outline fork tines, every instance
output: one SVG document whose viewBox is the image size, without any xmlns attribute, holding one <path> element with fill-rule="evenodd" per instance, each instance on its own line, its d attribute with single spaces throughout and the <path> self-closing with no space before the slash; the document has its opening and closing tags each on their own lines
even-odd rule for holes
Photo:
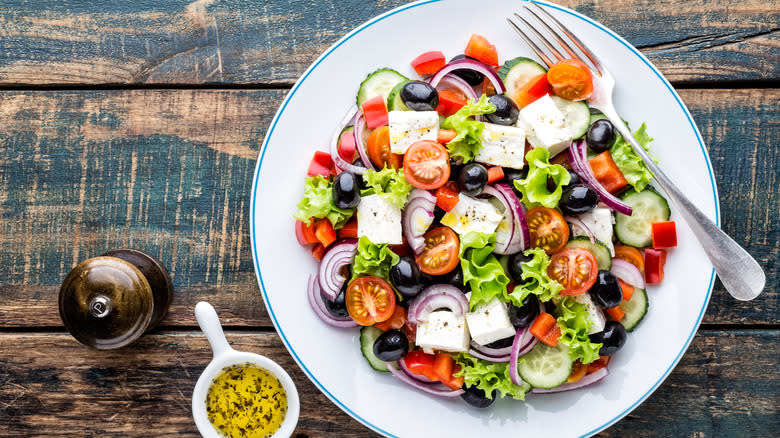
<svg viewBox="0 0 780 438">
<path fill-rule="evenodd" d="M 511 19 L 507 18 L 508 23 L 531 48 L 548 67 L 560 60 L 570 58 L 579 59 L 587 64 L 589 60 L 592 67 L 601 74 L 601 64 L 597 57 L 564 25 L 541 7 L 532 1 L 527 1 L 523 3 L 524 9 L 540 23 L 541 27 L 533 25 L 517 12 L 513 14 L 523 25 L 529 29 L 548 51 L 547 53 L 535 43 L 533 38 Z M 542 31 L 552 36 L 558 47 L 542 33 Z M 577 53 L 577 49 L 588 58 L 584 59 Z M 567 56 L 560 52 L 559 47 L 563 49 Z M 553 24 L 558 30 L 553 29 L 548 22 Z M 552 54 L 552 59 L 548 54 Z"/>
</svg>

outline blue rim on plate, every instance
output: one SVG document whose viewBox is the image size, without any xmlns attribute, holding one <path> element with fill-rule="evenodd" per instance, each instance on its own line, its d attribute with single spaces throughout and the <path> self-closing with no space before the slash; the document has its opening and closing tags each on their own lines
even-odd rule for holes
<svg viewBox="0 0 780 438">
<path fill-rule="evenodd" d="M 317 59 L 301 76 L 287 95 L 273 119 L 263 142 L 256 166 L 252 188 L 250 210 L 250 233 L 254 266 L 263 299 L 272 321 L 284 344 L 296 362 L 319 390 L 344 411 L 364 425 L 377 432 L 390 437 L 396 436 L 373 424 L 353 411 L 327 390 L 317 379 L 301 360 L 279 325 L 272 307 L 270 306 L 259 265 L 259 256 L 255 235 L 255 214 L 256 196 L 259 185 L 259 174 L 268 145 L 278 121 L 289 103 L 300 87 L 323 60 L 344 43 L 367 28 L 389 17 L 411 9 L 433 3 L 437 3 L 444 0 L 423 0 L 388 11 L 362 24 L 336 42 Z M 619 42 L 639 58 L 658 78 L 673 96 L 685 115 L 696 137 L 708 170 L 714 202 L 716 225 L 720 226 L 720 214 L 717 190 L 710 160 L 699 131 L 689 112 L 672 86 L 655 66 L 640 52 L 623 38 L 599 23 L 575 11 L 544 1 L 534 0 L 535 3 L 557 10 L 577 18 L 599 29 Z M 654 385 L 626 409 L 602 425 L 581 436 L 590 436 L 602 431 L 617 422 L 643 402 L 660 386 L 676 366 L 689 346 L 698 329 L 711 297 L 716 273 L 713 267 L 705 299 L 699 312 L 696 323 L 683 346 L 667 369 Z"/>
</svg>

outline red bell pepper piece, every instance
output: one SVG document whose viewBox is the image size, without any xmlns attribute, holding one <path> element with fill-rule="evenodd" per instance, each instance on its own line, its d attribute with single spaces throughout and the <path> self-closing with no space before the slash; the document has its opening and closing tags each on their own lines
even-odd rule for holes
<svg viewBox="0 0 780 438">
<path fill-rule="evenodd" d="M 435 110 L 442 116 L 448 117 L 454 114 L 468 103 L 465 95 L 454 89 L 444 89 L 438 92 L 439 99 L 439 103 Z"/>
<path fill-rule="evenodd" d="M 504 172 L 502 167 L 498 166 L 494 166 L 487 169 L 488 177 L 487 183 L 492 183 L 504 179 Z"/>
<path fill-rule="evenodd" d="M 322 244 L 318 243 L 317 245 L 313 246 L 311 251 L 316 260 L 321 261 L 326 251 L 325 247 Z"/>
<path fill-rule="evenodd" d="M 674 221 L 666 221 L 664 222 L 656 222 L 651 224 L 652 236 L 652 247 L 656 249 L 671 248 L 677 246 L 677 240 L 676 225 Z"/>
<path fill-rule="evenodd" d="M 666 260 L 667 254 L 665 250 L 661 249 L 646 248 L 644 251 L 645 263 L 645 279 L 647 284 L 658 284 L 664 279 L 664 267 Z"/>
<path fill-rule="evenodd" d="M 545 312 L 543 312 L 538 315 L 529 328 L 529 331 L 542 342 L 549 346 L 554 347 L 558 344 L 559 339 L 562 334 L 555 318 L 551 315 Z"/>
<path fill-rule="evenodd" d="M 315 151 L 314 155 L 310 163 L 307 174 L 312 177 L 319 175 L 323 176 L 324 178 L 328 178 L 331 176 L 334 165 L 332 158 L 328 153 L 320 151 Z"/>
<path fill-rule="evenodd" d="M 337 233 L 339 238 L 358 238 L 358 229 L 357 218 L 353 218 L 348 222 L 340 229 L 339 229 Z"/>
<path fill-rule="evenodd" d="M 337 239 L 337 234 L 332 225 L 328 219 L 321 219 L 314 223 L 315 234 L 319 242 L 326 248 L 331 244 Z"/>
<path fill-rule="evenodd" d="M 436 199 L 436 205 L 440 207 L 443 210 L 449 212 L 456 206 L 459 201 L 459 192 L 455 183 L 451 181 L 437 189 L 435 193 Z"/>
<path fill-rule="evenodd" d="M 613 320 L 619 322 L 620 322 L 625 315 L 625 311 L 619 306 L 615 306 L 615 307 L 604 309 L 605 313 Z"/>
<path fill-rule="evenodd" d="M 446 65 L 446 59 L 444 55 L 441 51 L 429 51 L 420 55 L 411 62 L 411 65 L 420 76 L 427 75 L 433 75 Z"/>
<path fill-rule="evenodd" d="M 439 381 L 434 369 L 435 359 L 434 355 L 425 353 L 423 350 L 419 349 L 410 352 L 402 359 L 409 370 L 412 374 L 422 375 L 433 381 Z"/>
<path fill-rule="evenodd" d="M 300 245 L 304 246 L 316 243 L 320 243 L 316 236 L 313 223 L 307 224 L 301 221 L 296 220 L 295 225 L 295 231 L 297 239 Z"/>
<path fill-rule="evenodd" d="M 363 102 L 362 107 L 366 125 L 370 129 L 374 129 L 388 124 L 388 113 L 384 96 L 379 95 Z"/>
<path fill-rule="evenodd" d="M 614 194 L 627 186 L 628 183 L 624 176 L 613 160 L 609 151 L 605 151 L 589 160 L 589 164 L 598 182 L 609 192 Z"/>
<path fill-rule="evenodd" d="M 499 65 L 497 52 L 495 46 L 488 41 L 485 37 L 474 33 L 470 38 L 464 51 L 464 54 L 469 57 L 476 59 L 485 64 L 492 67 L 496 67 Z"/>
</svg>

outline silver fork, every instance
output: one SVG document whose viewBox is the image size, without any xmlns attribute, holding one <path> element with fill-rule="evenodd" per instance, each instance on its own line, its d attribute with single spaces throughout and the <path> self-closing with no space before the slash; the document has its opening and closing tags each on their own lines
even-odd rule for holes
<svg viewBox="0 0 780 438">
<path fill-rule="evenodd" d="M 744 249 L 720 229 L 701 212 L 661 170 L 638 143 L 615 110 L 612 98 L 615 81 L 604 65 L 592 51 L 564 25 L 541 7 L 532 1 L 525 1 L 522 6 L 541 25 L 536 27 L 518 13 L 513 14 L 542 44 L 548 52 L 541 49 L 527 33 L 511 19 L 507 18 L 509 23 L 548 67 L 563 59 L 577 59 L 590 65 L 593 75 L 594 88 L 592 96 L 586 101 L 590 106 L 599 110 L 608 118 L 619 132 L 631 145 L 635 153 L 641 157 L 680 214 L 685 219 L 706 252 L 724 286 L 733 297 L 739 300 L 752 300 L 760 294 L 765 285 L 765 274 L 754 258 Z M 565 52 L 561 53 L 545 34 L 552 37 Z M 578 49 L 585 57 L 578 55 Z"/>
</svg>

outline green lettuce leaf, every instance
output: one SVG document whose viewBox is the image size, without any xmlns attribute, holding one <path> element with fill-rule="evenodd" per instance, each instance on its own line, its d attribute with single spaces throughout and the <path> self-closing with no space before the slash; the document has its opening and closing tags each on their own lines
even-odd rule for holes
<svg viewBox="0 0 780 438">
<path fill-rule="evenodd" d="M 569 173 L 563 166 L 549 163 L 549 151 L 544 148 L 535 148 L 526 153 L 526 159 L 528 163 L 528 173 L 526 179 L 519 179 L 514 181 L 514 186 L 521 194 L 521 201 L 529 208 L 541 205 L 550 208 L 555 208 L 560 200 L 562 191 L 562 187 L 570 182 L 571 177 Z M 548 190 L 548 180 L 555 182 L 555 188 L 552 192 Z"/>
<path fill-rule="evenodd" d="M 588 364 L 599 358 L 599 351 L 602 345 L 601 343 L 592 343 L 589 338 L 588 333 L 592 323 L 585 305 L 579 303 L 571 296 L 565 296 L 559 303 L 553 313 L 557 318 L 557 323 L 561 330 L 563 336 L 558 340 L 569 347 L 569 355 L 572 360 L 580 359 L 583 364 Z"/>
<path fill-rule="evenodd" d="M 454 375 L 459 376 L 464 376 L 465 385 L 469 387 L 475 386 L 484 391 L 487 397 L 492 399 L 493 390 L 498 390 L 498 394 L 502 397 L 510 396 L 517 400 L 525 400 L 525 395 L 532 387 L 525 382 L 520 386 L 513 384 L 510 377 L 510 370 L 509 363 L 494 363 L 485 361 L 474 357 L 467 353 L 459 353 L 454 355 L 456 363 L 461 366 L 461 370 Z"/>
<path fill-rule="evenodd" d="M 307 176 L 305 179 L 303 199 L 297 204 L 298 210 L 293 216 L 297 219 L 308 224 L 309 224 L 312 218 L 322 219 L 327 217 L 335 229 L 341 229 L 355 212 L 355 209 L 342 209 L 338 208 L 333 204 L 332 195 L 332 182 L 320 175 L 315 177 L 311 177 Z"/>
<path fill-rule="evenodd" d="M 496 235 L 493 234 L 471 232 L 460 236 L 460 251 L 459 255 L 463 272 L 464 283 L 468 284 L 472 292 L 470 300 L 470 309 L 472 310 L 481 304 L 486 304 L 495 297 L 505 296 L 507 292 L 507 286 L 510 281 L 509 277 L 505 274 L 503 267 L 493 253 L 495 246 Z"/>
<path fill-rule="evenodd" d="M 650 182 L 653 176 L 643 161 L 633 150 L 631 146 L 623 137 L 618 135 L 617 140 L 610 150 L 613 160 L 628 182 L 633 186 L 636 191 L 642 191 Z M 638 130 L 633 133 L 634 137 L 641 146 L 649 153 L 649 144 L 653 139 L 647 134 L 645 122 L 643 123 Z M 657 159 L 651 156 L 656 163 Z"/>
<path fill-rule="evenodd" d="M 506 298 L 518 307 L 522 305 L 523 300 L 530 294 L 535 294 L 541 302 L 546 302 L 558 296 L 559 292 L 563 289 L 562 285 L 548 276 L 547 271 L 550 261 L 549 257 L 541 248 L 532 248 L 524 251 L 525 255 L 531 257 L 531 260 L 522 263 L 523 270 L 522 275 L 524 282 L 516 287 Z"/>
<path fill-rule="evenodd" d="M 446 118 L 442 123 L 442 128 L 456 130 L 458 135 L 446 145 L 451 158 L 460 159 L 464 163 L 471 162 L 482 147 L 480 138 L 484 127 L 484 123 L 474 120 L 472 116 L 488 114 L 496 111 L 496 107 L 488 100 L 487 96 L 483 94 L 477 102 L 471 100 L 456 113 Z"/>
<path fill-rule="evenodd" d="M 403 209 L 407 202 L 408 195 L 414 187 L 406 180 L 403 173 L 403 169 L 397 170 L 386 167 L 378 172 L 368 168 L 362 176 L 368 188 L 361 191 L 361 196 L 367 196 L 377 194 L 398 208 Z"/>
<path fill-rule="evenodd" d="M 391 250 L 387 244 L 373 244 L 366 236 L 362 236 L 359 240 L 355 257 L 352 267 L 352 276 L 350 281 L 360 276 L 367 275 L 377 276 L 386 280 L 392 267 L 400 261 L 400 257 Z"/>
</svg>

